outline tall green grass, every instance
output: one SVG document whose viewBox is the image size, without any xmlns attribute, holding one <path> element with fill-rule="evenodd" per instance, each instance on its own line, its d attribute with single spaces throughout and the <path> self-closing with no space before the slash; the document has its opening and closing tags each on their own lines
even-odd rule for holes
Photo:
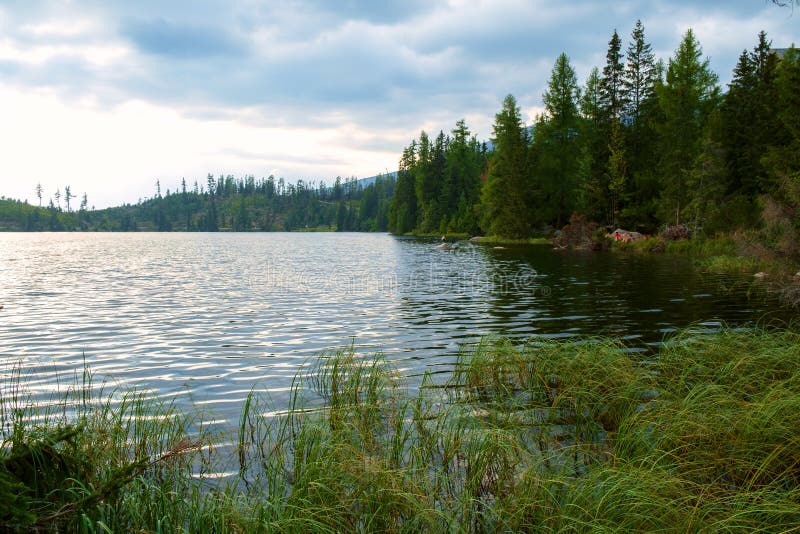
<svg viewBox="0 0 800 534">
<path fill-rule="evenodd" d="M 294 381 L 288 405 L 278 412 L 263 398 L 251 393 L 231 435 L 211 436 L 197 419 L 180 413 L 172 406 L 135 393 L 107 393 L 84 382 L 43 414 L 24 395 L 24 380 L 2 390 L 3 445 L 0 459 L 0 525 L 11 530 L 194 532 L 470 532 L 503 531 L 580 532 L 790 531 L 800 524 L 800 338 L 790 331 L 745 330 L 705 335 L 684 333 L 667 341 L 659 351 L 643 360 L 612 339 L 585 339 L 578 342 L 536 342 L 520 346 L 503 339 L 488 339 L 461 354 L 447 383 L 425 378 L 417 394 L 410 394 L 395 369 L 380 356 L 362 356 L 346 350 L 322 355 Z M 235 475 L 219 481 L 203 476 L 222 465 Z M 233 441 L 233 455 L 218 446 L 219 441 Z M 20 457 L 30 464 L 19 469 Z"/>
</svg>

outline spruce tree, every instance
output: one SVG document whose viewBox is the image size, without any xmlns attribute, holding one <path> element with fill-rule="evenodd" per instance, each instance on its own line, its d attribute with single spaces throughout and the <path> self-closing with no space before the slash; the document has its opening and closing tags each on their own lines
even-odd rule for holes
<svg viewBox="0 0 800 534">
<path fill-rule="evenodd" d="M 652 46 L 645 41 L 644 29 L 641 20 L 637 20 L 626 55 L 627 62 L 622 80 L 622 98 L 625 103 L 625 114 L 629 122 L 636 124 L 641 116 L 645 103 L 654 98 L 654 90 L 657 80 L 655 56 L 652 50 Z"/>
<path fill-rule="evenodd" d="M 636 21 L 626 53 L 626 64 L 622 84 L 623 98 L 625 105 L 622 121 L 625 126 L 625 151 L 628 177 L 622 197 L 624 204 L 619 213 L 620 224 L 626 227 L 652 232 L 658 224 L 654 216 L 654 201 L 660 191 L 655 170 L 658 166 L 657 156 L 658 152 L 654 127 L 660 118 L 656 95 L 656 88 L 661 82 L 662 65 L 656 61 L 651 45 L 646 41 L 644 28 L 640 20 Z"/>
<path fill-rule="evenodd" d="M 591 220 L 600 220 L 605 217 L 606 193 L 606 162 L 608 151 L 606 134 L 604 130 L 604 116 L 600 94 L 600 76 L 597 67 L 591 70 L 581 97 L 580 108 L 582 119 L 581 135 L 583 142 L 583 149 L 582 160 L 584 165 L 583 172 L 584 191 L 582 193 L 583 205 L 579 206 L 582 212 Z"/>
<path fill-rule="evenodd" d="M 482 170 L 482 158 L 477 141 L 471 134 L 463 119 L 456 123 L 456 127 L 452 132 L 453 136 L 448 146 L 446 158 L 446 170 L 441 204 L 447 203 L 447 211 L 443 214 L 448 220 L 448 230 L 460 232 L 474 233 L 478 231 L 477 221 L 475 217 L 475 209 L 480 199 L 480 177 Z"/>
<path fill-rule="evenodd" d="M 490 160 L 488 176 L 482 193 L 483 227 L 489 234 L 509 238 L 524 238 L 530 234 L 529 207 L 524 199 L 529 188 L 529 173 L 527 161 L 528 141 L 527 132 L 523 127 L 519 109 L 516 100 L 511 94 L 504 99 L 502 110 L 496 116 L 493 130 L 495 150 Z"/>
<path fill-rule="evenodd" d="M 575 73 L 566 54 L 562 53 L 557 59 L 551 74 L 547 89 L 543 95 L 545 112 L 536 129 L 535 136 L 539 160 L 538 177 L 551 205 L 555 211 L 553 221 L 557 227 L 563 226 L 575 206 L 575 191 L 583 185 L 577 182 L 580 175 L 581 138 L 579 134 L 580 118 L 578 111 L 579 91 Z"/>
<path fill-rule="evenodd" d="M 717 105 L 719 97 L 716 74 L 710 70 L 708 59 L 700 60 L 703 52 L 691 29 L 686 33 L 674 57 L 669 60 L 666 76 L 666 82 L 659 90 L 659 104 L 664 120 L 659 126 L 661 160 L 660 165 L 662 191 L 661 200 L 662 221 L 681 223 L 681 210 L 686 207 L 690 195 L 687 189 L 687 178 L 702 148 L 702 134 L 708 118 Z"/>
<path fill-rule="evenodd" d="M 414 172 L 416 153 L 416 142 L 412 141 L 409 147 L 403 150 L 399 166 L 394 196 L 391 203 L 389 214 L 389 230 L 394 233 L 403 234 L 410 232 L 415 228 L 417 219 L 417 207 Z"/>
<path fill-rule="evenodd" d="M 615 30 L 610 41 L 606 57 L 606 64 L 603 69 L 600 84 L 600 97 L 604 114 L 609 123 L 614 119 L 620 119 L 624 111 L 626 102 L 623 88 L 623 84 L 625 69 L 622 59 L 621 50 L 621 41 L 618 34 Z"/>
<path fill-rule="evenodd" d="M 794 227 L 795 239 L 798 239 L 800 207 L 800 51 L 793 46 L 786 51 L 777 67 L 775 80 L 777 97 L 778 117 L 786 135 L 769 148 L 763 161 L 774 188 L 770 193 L 783 205 L 787 212 L 793 216 L 792 220 Z M 787 252 L 798 254 L 797 250 Z"/>
</svg>

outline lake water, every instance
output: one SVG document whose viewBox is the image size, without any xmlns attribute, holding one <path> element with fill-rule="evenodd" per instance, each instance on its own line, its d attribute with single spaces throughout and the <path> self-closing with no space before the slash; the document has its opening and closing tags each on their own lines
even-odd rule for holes
<svg viewBox="0 0 800 534">
<path fill-rule="evenodd" d="M 14 366 L 20 366 L 34 398 L 42 400 L 70 384 L 87 362 L 99 382 L 151 391 L 154 396 L 207 408 L 221 421 L 236 422 L 244 398 L 254 388 L 266 392 L 281 407 L 293 377 L 311 356 L 328 349 L 352 345 L 360 352 L 383 351 L 413 382 L 427 370 L 448 372 L 460 345 L 491 333 L 520 338 L 614 334 L 623 337 L 633 350 L 647 350 L 678 328 L 718 328 L 720 324 L 741 325 L 787 318 L 789 313 L 747 276 L 712 276 L 698 271 L 689 258 L 653 255 L 555 252 L 546 246 L 494 248 L 460 241 L 452 251 L 436 250 L 436 242 L 377 234 L 250 233 L 246 234 L 123 234 L 0 234 L 0 373 L 4 386 Z"/>
</svg>

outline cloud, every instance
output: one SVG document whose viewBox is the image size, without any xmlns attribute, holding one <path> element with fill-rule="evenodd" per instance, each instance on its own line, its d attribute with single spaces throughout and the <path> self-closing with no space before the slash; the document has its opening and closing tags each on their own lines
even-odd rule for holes
<svg viewBox="0 0 800 534">
<path fill-rule="evenodd" d="M 88 121 L 92 113 L 108 118 L 107 130 L 138 129 L 127 110 L 133 103 L 175 117 L 170 128 L 153 123 L 176 138 L 193 139 L 202 130 L 202 157 L 180 143 L 176 155 L 196 160 L 184 168 L 259 173 L 260 166 L 278 167 L 287 177 L 366 174 L 393 168 L 402 149 L 421 129 L 449 131 L 461 117 L 483 139 L 490 137 L 493 119 L 505 95 L 512 92 L 530 116 L 542 107 L 541 96 L 558 53 L 567 52 L 582 84 L 593 65 L 602 67 L 610 35 L 616 28 L 626 48 L 635 20 L 640 18 L 659 58 L 671 57 L 686 29 L 692 26 L 722 83 L 726 82 L 742 48 L 753 48 L 758 30 L 765 29 L 776 46 L 788 46 L 796 32 L 792 13 L 765 2 L 624 1 L 604 2 L 580 0 L 564 4 L 542 0 L 390 0 L 385 2 L 308 0 L 199 0 L 191 2 L 92 0 L 81 2 L 8 0 L 0 5 L 0 90 L 17 102 L 30 95 L 43 95 L 65 106 L 51 121 Z M 128 164 L 148 185 L 153 176 L 183 173 L 171 155 L 152 149 L 143 163 Z M 28 171 L 0 169 L 0 195 L 10 178 Z M 15 119 L 48 128 L 33 106 L 26 108 L 33 117 Z M 4 118 L 0 135 L 13 138 L 17 126 Z M 57 139 L 44 135 L 37 148 L 53 143 L 53 152 L 62 153 Z M 80 175 L 79 158 L 65 158 L 75 176 Z M 121 148 L 116 153 L 120 161 L 127 161 Z"/>
<path fill-rule="evenodd" d="M 217 27 L 174 23 L 161 18 L 148 20 L 134 19 L 126 19 L 121 25 L 121 33 L 141 50 L 146 53 L 180 59 L 201 59 L 220 56 L 238 56 L 246 53 L 246 48 L 234 38 Z"/>
</svg>

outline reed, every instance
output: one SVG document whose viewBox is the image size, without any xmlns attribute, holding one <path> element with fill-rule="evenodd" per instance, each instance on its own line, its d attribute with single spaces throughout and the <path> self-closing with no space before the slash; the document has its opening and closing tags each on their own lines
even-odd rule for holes
<svg viewBox="0 0 800 534">
<path fill-rule="evenodd" d="M 104 392 L 86 372 L 69 394 L 44 409 L 30 402 L 19 374 L 2 392 L 3 446 L 0 450 L 0 525 L 7 530 L 195 532 L 310 532 L 661 531 L 789 531 L 800 523 L 800 336 L 792 331 L 769 332 L 757 329 L 704 335 L 686 332 L 669 339 L 659 351 L 642 359 L 613 339 L 585 339 L 578 342 L 532 342 L 522 345 L 491 337 L 460 354 L 450 379 L 442 385 L 425 376 L 418 393 L 410 394 L 394 368 L 379 355 L 365 356 L 346 350 L 321 355 L 294 380 L 288 405 L 279 412 L 255 392 L 246 398 L 238 425 L 229 435 L 209 435 L 198 418 L 136 392 Z M 204 475 L 224 464 L 236 475 L 218 481 Z M 234 455 L 213 444 L 233 440 Z"/>
</svg>

